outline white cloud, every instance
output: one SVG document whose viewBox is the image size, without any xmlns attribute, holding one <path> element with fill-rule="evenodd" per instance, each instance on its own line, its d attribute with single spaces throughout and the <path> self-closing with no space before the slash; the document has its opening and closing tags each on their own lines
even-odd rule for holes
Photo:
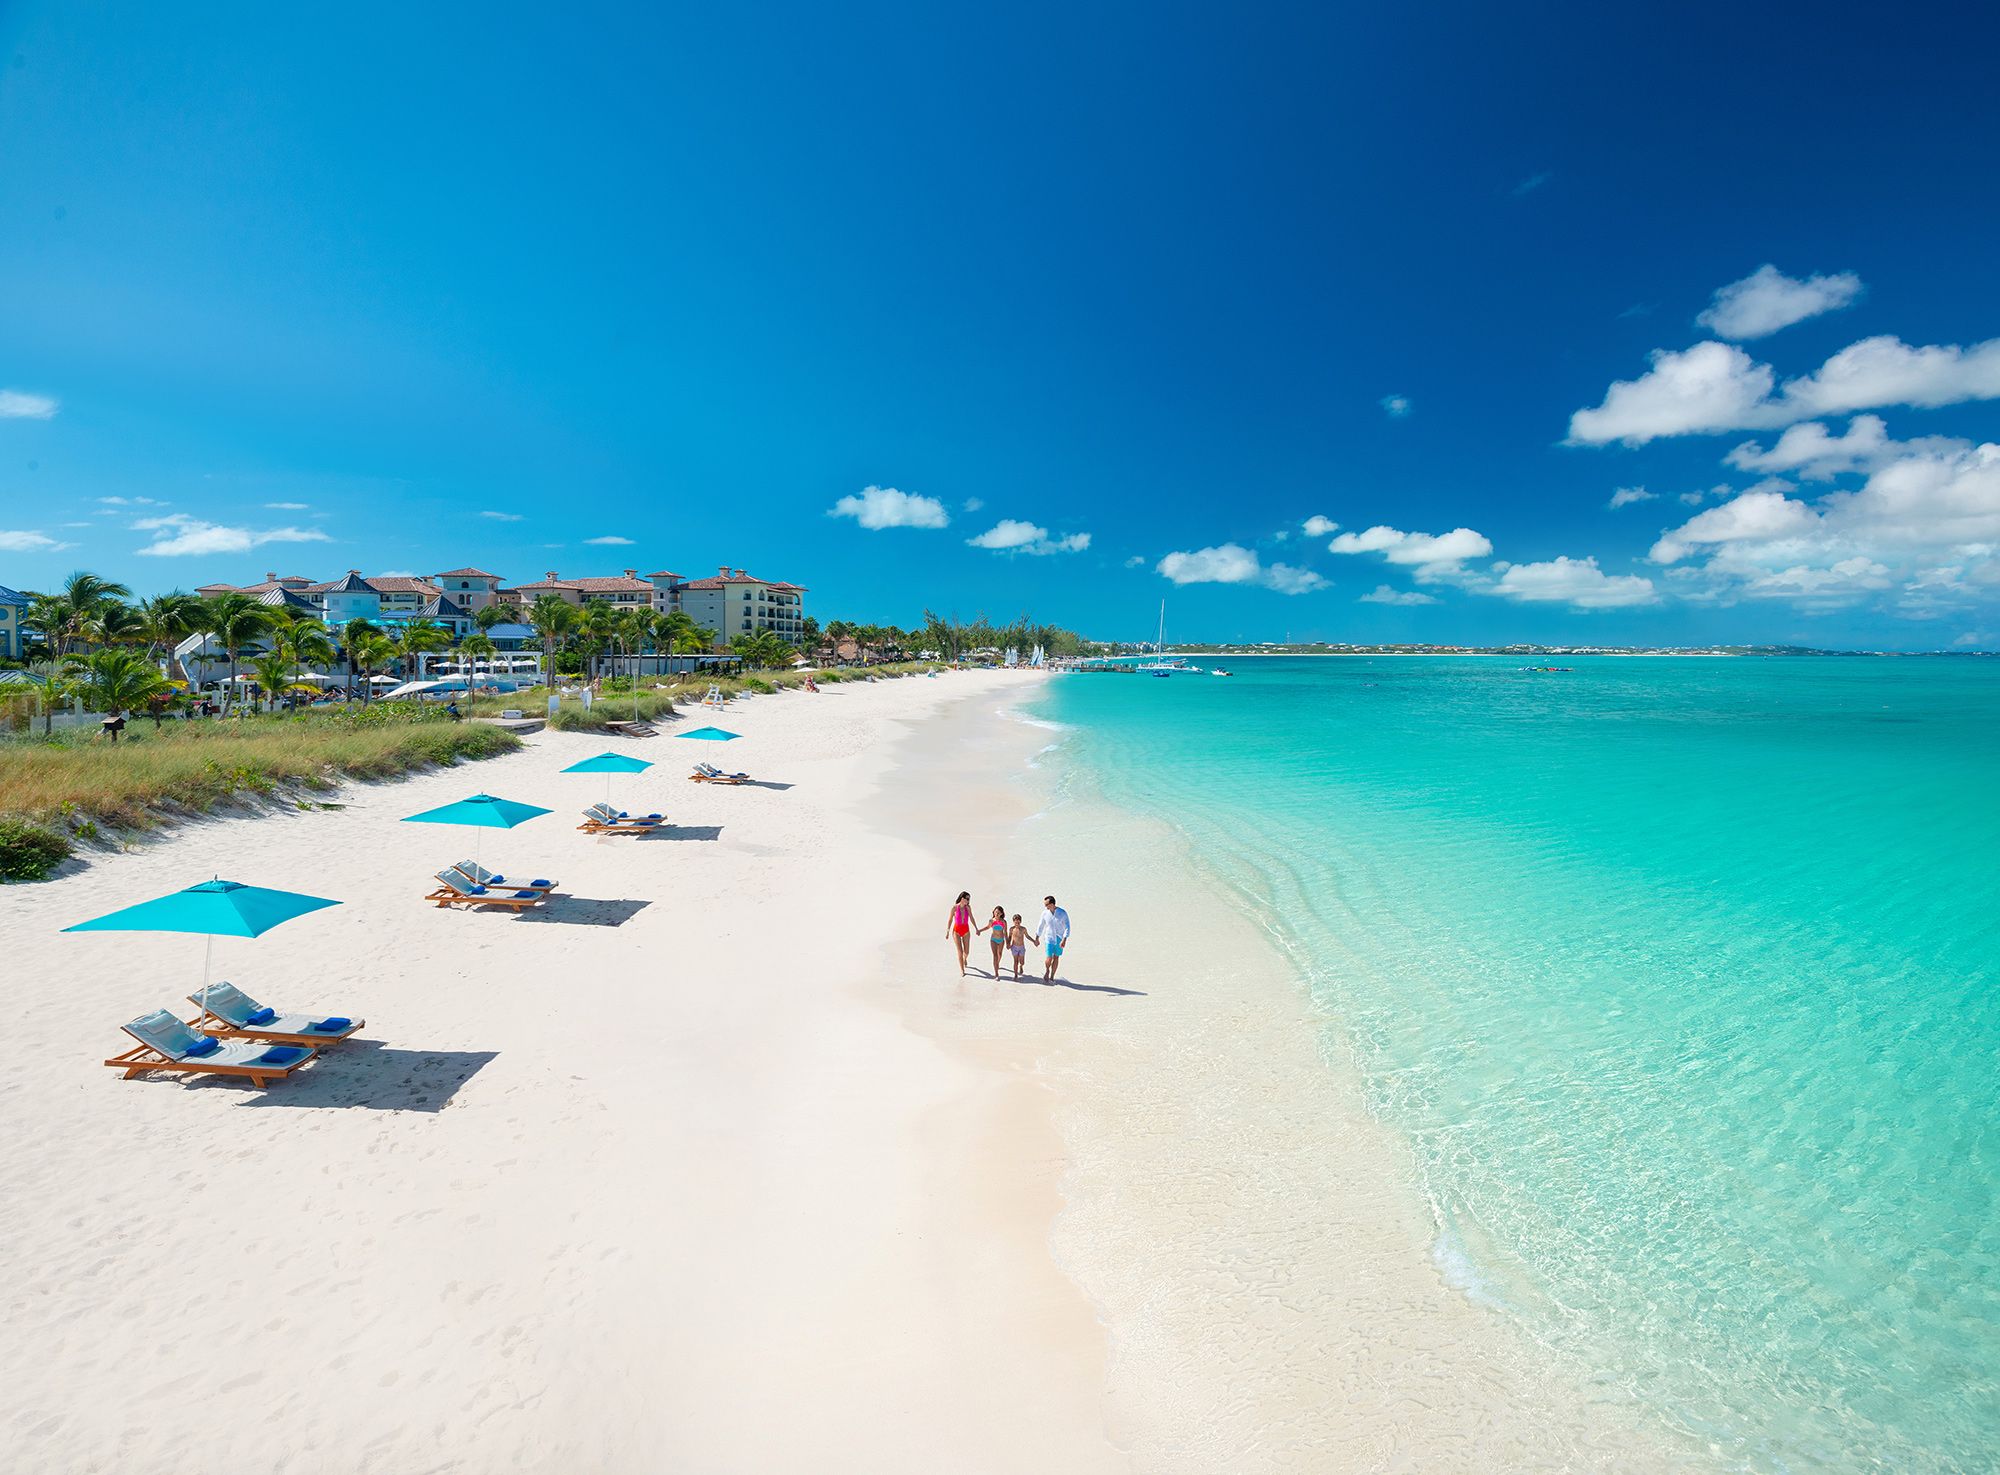
<svg viewBox="0 0 2000 1475">
<path fill-rule="evenodd" d="M 1702 512 L 1656 542 L 1648 555 L 1654 563 L 1671 564 L 1686 556 L 1695 546 L 1748 540 L 1765 541 L 1795 536 L 1816 526 L 1818 516 L 1805 504 L 1775 490 L 1750 491 Z"/>
<path fill-rule="evenodd" d="M 1564 602 L 1581 609 L 1617 608 L 1656 602 L 1658 594 L 1650 579 L 1635 575 L 1607 575 L 1600 569 L 1594 556 L 1576 560 L 1565 556 L 1550 561 L 1507 566 L 1490 593 L 1524 602 Z"/>
<path fill-rule="evenodd" d="M 1600 406 L 1575 412 L 1570 421 L 1569 442 L 1594 445 L 1618 441 L 1634 446 L 1669 436 L 1785 426 L 1808 418 L 1901 404 L 1927 408 L 2000 397 L 2000 338 L 1966 347 L 1948 345 L 1909 346 L 1890 335 L 1859 340 L 1828 359 L 1816 373 L 1787 381 L 1778 393 L 1774 371 L 1733 344 L 1703 341 L 1679 353 L 1657 349 L 1650 355 L 1651 369 L 1637 380 L 1613 382 Z"/>
<path fill-rule="evenodd" d="M 1929 408 L 1973 400 L 2000 397 L 2000 338 L 1964 348 L 1954 345 L 1908 346 L 1890 334 L 1860 340 L 1831 357 L 1815 375 L 1787 383 L 1784 397 L 1792 419 L 1900 404 Z"/>
<path fill-rule="evenodd" d="M 968 545 L 995 551 L 1043 555 L 1084 551 L 1090 546 L 1091 536 L 1088 532 L 1078 533 L 1051 540 L 1047 529 L 1022 520 L 1003 519 L 988 531 L 967 540 Z"/>
<path fill-rule="evenodd" d="M 1893 590 L 1902 613 L 1934 613 L 1987 597 L 1986 589 L 2000 589 L 2000 446 L 1943 442 L 1914 446 L 1876 468 L 1858 490 L 1829 492 L 1811 500 L 1792 495 L 1787 482 L 1766 483 L 1699 513 L 1661 536 L 1650 553 L 1655 562 L 1671 566 L 1692 596 L 1724 601 L 1741 597 L 1790 598 L 1807 608 L 1829 607 Z"/>
<path fill-rule="evenodd" d="M 0 390 L 0 419 L 24 418 L 46 420 L 53 418 L 59 410 L 59 403 L 52 397 L 9 389 Z"/>
<path fill-rule="evenodd" d="M 153 532 L 155 542 L 135 551 L 146 556 L 174 556 L 245 552 L 254 547 L 273 542 L 322 542 L 331 540 L 322 530 L 290 527 L 258 530 L 214 524 L 182 514 L 142 519 L 132 525 L 136 530 Z"/>
<path fill-rule="evenodd" d="M 268 510 L 295 511 L 309 510 L 309 504 L 294 502 L 268 502 L 262 505 Z"/>
<path fill-rule="evenodd" d="M 1550 172 L 1542 171 L 1530 175 L 1515 185 L 1511 192 L 1514 197 L 1519 198 L 1524 197 L 1547 184 L 1553 177 Z"/>
<path fill-rule="evenodd" d="M 635 543 L 633 539 L 614 535 L 603 535 L 582 540 L 586 546 L 631 546 Z"/>
<path fill-rule="evenodd" d="M 1460 575 L 1466 559 L 1490 556 L 1492 545 L 1484 535 L 1463 526 L 1441 535 L 1407 532 L 1380 525 L 1359 533 L 1342 533 L 1329 543 L 1329 551 L 1340 554 L 1382 553 L 1388 562 L 1415 568 L 1418 581 L 1429 582 Z"/>
<path fill-rule="evenodd" d="M 1129 569 L 1143 567 L 1148 561 L 1145 555 L 1133 555 L 1126 559 L 1123 566 Z"/>
<path fill-rule="evenodd" d="M 1380 399 L 1379 403 L 1383 410 L 1392 418 L 1405 418 L 1412 412 L 1413 406 L 1409 398 L 1399 394 L 1391 394 Z"/>
<path fill-rule="evenodd" d="M 983 509 L 985 505 L 983 499 L 976 497 L 968 497 L 962 504 L 962 510 L 968 514 L 976 513 Z"/>
<path fill-rule="evenodd" d="M 167 505 L 160 500 L 147 497 L 104 496 L 95 499 L 98 504 L 109 507 L 130 507 Z"/>
<path fill-rule="evenodd" d="M 520 522 L 524 516 L 490 509 L 482 509 L 478 515 L 486 519 L 505 522 Z"/>
<path fill-rule="evenodd" d="M 1435 604 L 1439 601 L 1433 596 L 1417 591 L 1399 591 L 1383 583 L 1370 593 L 1361 595 L 1358 601 L 1395 606 L 1418 606 Z"/>
<path fill-rule="evenodd" d="M 1600 406 L 1573 413 L 1568 437 L 1574 444 L 1602 444 L 1620 440 L 1635 446 L 1659 437 L 1766 425 L 1774 375 L 1769 366 L 1756 363 L 1741 347 L 1706 341 L 1679 353 L 1657 349 L 1649 356 L 1652 368 L 1637 380 L 1613 382 Z"/>
<path fill-rule="evenodd" d="M 1967 631 L 1956 637 L 1952 643 L 1956 647 L 1981 647 L 1987 642 L 1988 638 L 1983 632 L 1975 631 Z"/>
<path fill-rule="evenodd" d="M 388 578 L 413 578 L 418 576 L 414 571 L 405 569 L 381 570 L 375 577 Z"/>
<path fill-rule="evenodd" d="M 1312 571 L 1282 563 L 1264 565 L 1256 551 L 1231 542 L 1190 552 L 1180 551 L 1167 554 L 1156 566 L 1159 573 L 1177 584 L 1211 583 L 1256 585 L 1287 594 L 1303 594 L 1325 587 L 1327 580 Z"/>
<path fill-rule="evenodd" d="M 1853 272 L 1793 279 L 1766 263 L 1749 276 L 1717 290 L 1711 306 L 1697 317 L 1697 323 L 1725 339 L 1746 340 L 1762 338 L 1800 321 L 1850 305 L 1862 292 L 1862 282 Z"/>
<path fill-rule="evenodd" d="M 948 526 L 949 518 L 943 505 L 938 499 L 870 485 L 857 495 L 844 496 L 828 511 L 830 516 L 854 518 L 862 528 L 874 530 L 902 527 L 936 529 Z"/>
<path fill-rule="evenodd" d="M 1658 495 L 1641 487 L 1628 487 L 1615 489 L 1607 504 L 1609 509 L 1614 510 L 1637 503 L 1655 500 Z"/>
<path fill-rule="evenodd" d="M 0 551 L 17 552 L 50 552 L 77 546 L 72 543 L 57 541 L 35 530 L 0 530 Z"/>
<path fill-rule="evenodd" d="M 1338 530 L 1338 523 L 1322 515 L 1315 515 L 1306 519 L 1302 525 L 1304 531 L 1307 536 L 1316 537 L 1328 536 Z"/>
</svg>

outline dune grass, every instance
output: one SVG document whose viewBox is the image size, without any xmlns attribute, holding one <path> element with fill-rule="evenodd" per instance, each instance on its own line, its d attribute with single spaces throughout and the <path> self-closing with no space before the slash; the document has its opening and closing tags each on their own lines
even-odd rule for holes
<svg viewBox="0 0 2000 1475">
<path fill-rule="evenodd" d="M 235 720 L 166 723 L 156 731 L 146 720 L 135 721 L 116 745 L 93 733 L 60 735 L 52 741 L 13 739 L 0 744 L 0 815 L 26 820 L 86 839 L 96 838 L 99 827 L 141 829 L 245 795 L 269 797 L 290 789 L 329 791 L 345 780 L 387 778 L 424 767 L 498 755 L 520 746 L 518 737 L 485 724 L 454 723 L 438 712 L 377 705 L 369 709 Z"/>
</svg>

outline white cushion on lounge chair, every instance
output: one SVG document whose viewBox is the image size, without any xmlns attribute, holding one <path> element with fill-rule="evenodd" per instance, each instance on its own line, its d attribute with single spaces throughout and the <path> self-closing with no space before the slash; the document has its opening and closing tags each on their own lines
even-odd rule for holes
<svg viewBox="0 0 2000 1475">
<path fill-rule="evenodd" d="M 263 1007 L 232 984 L 225 980 L 198 990 L 190 1000 L 227 1023 L 234 1025 L 244 1025 L 250 1016 Z"/>
<path fill-rule="evenodd" d="M 126 1032 L 170 1060 L 179 1063 L 187 1060 L 189 1048 L 213 1037 L 195 1033 L 168 1011 L 158 1010 L 122 1026 Z M 217 1048 L 195 1058 L 195 1064 L 247 1066 L 259 1064 L 271 1045 L 261 1041 L 216 1041 Z M 311 1057 L 308 1053 L 291 1063 L 296 1065 Z M 290 1066 L 271 1066 L 272 1070 L 285 1070 Z"/>
<path fill-rule="evenodd" d="M 123 1028 L 144 1044 L 173 1060 L 184 1058 L 189 1049 L 201 1043 L 206 1037 L 190 1029 L 187 1024 L 166 1010 L 157 1010 L 127 1024 Z"/>
</svg>

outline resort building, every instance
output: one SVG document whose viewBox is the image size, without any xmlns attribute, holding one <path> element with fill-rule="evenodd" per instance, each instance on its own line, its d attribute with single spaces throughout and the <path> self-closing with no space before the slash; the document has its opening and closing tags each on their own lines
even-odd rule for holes
<svg viewBox="0 0 2000 1475">
<path fill-rule="evenodd" d="M 718 644 L 725 644 L 737 635 L 768 629 L 790 643 L 803 641 L 803 586 L 760 579 L 724 565 L 716 576 L 680 583 L 672 587 L 673 607 L 682 610 L 698 625 L 716 630 Z"/>
<path fill-rule="evenodd" d="M 491 606 L 504 606 L 513 618 L 485 631 L 501 649 L 531 648 L 539 642 L 521 618 L 537 598 L 552 595 L 575 607 L 599 602 L 618 610 L 682 611 L 698 625 L 715 630 L 719 648 L 740 634 L 766 630 L 794 643 L 804 640 L 803 585 L 760 579 L 725 565 L 714 576 L 690 581 L 670 569 L 644 574 L 629 568 L 616 575 L 565 577 L 551 570 L 540 580 L 504 587 L 501 576 L 470 566 L 427 576 L 393 575 L 366 576 L 356 569 L 331 582 L 316 583 L 302 577 L 267 574 L 262 582 L 242 587 L 221 583 L 202 585 L 196 592 L 209 599 L 231 592 L 315 614 L 336 631 L 353 620 L 364 619 L 390 629 L 417 619 L 432 619 L 459 640 L 476 628 L 475 614 Z"/>
<path fill-rule="evenodd" d="M 498 601 L 501 582 L 501 577 L 475 568 L 467 567 L 432 575 L 430 580 L 458 606 L 467 611 L 473 613 Z"/>
<path fill-rule="evenodd" d="M 22 660 L 26 644 L 22 628 L 29 605 L 26 597 L 11 588 L 0 586 L 0 659 Z"/>
</svg>

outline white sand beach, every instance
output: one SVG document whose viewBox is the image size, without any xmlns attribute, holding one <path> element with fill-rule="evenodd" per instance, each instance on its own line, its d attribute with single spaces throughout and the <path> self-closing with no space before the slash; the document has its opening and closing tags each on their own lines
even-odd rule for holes
<svg viewBox="0 0 2000 1475">
<path fill-rule="evenodd" d="M 572 827 L 604 781 L 558 771 L 607 745 L 592 735 L 538 733 L 518 755 L 342 793 L 342 809 L 199 822 L 54 882 L 0 891 L 13 1017 L 0 1051 L 0 1253 L 7 1266 L 0 1391 L 12 1471 L 831 1471 L 1169 1471 L 1670 1468 L 1624 1414 L 1565 1385 L 1437 1271 L 1405 1164 L 1318 1040 L 1275 952 L 1201 889 L 1170 838 L 1081 804 L 1041 817 L 1050 773 L 1026 765 L 1048 734 L 1001 716 L 1038 678 L 996 672 L 784 694 L 733 705 L 726 751 L 665 737 L 626 748 L 660 765 L 613 788 L 622 808 L 666 810 L 671 830 L 645 839 L 587 837 Z M 214 972 L 278 1007 L 366 1016 L 361 1036 L 268 1090 L 106 1070 L 124 1020 L 183 999 L 200 980 L 200 939 L 58 929 L 215 874 L 342 900 L 253 941 L 217 941 Z M 1023 911 L 1055 889 L 1078 920 L 1068 988 L 957 979 L 941 929 L 958 888 Z M 471 852 L 466 833 L 399 819 L 481 790 L 553 808 L 553 815 L 481 839 L 486 864 L 561 882 L 547 911 L 518 917 L 424 906 L 432 870 Z M 725 789 L 683 781 L 703 756 L 771 782 Z M 1197 954 L 1154 924 L 1163 908 L 1221 933 Z"/>
</svg>

